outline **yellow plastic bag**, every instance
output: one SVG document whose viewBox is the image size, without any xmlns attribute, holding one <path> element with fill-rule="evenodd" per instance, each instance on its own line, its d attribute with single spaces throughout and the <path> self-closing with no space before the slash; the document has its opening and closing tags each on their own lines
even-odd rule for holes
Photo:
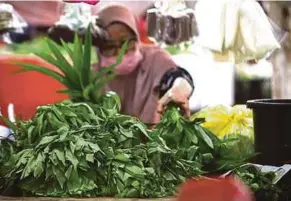
<svg viewBox="0 0 291 201">
<path fill-rule="evenodd" d="M 254 139 L 253 130 L 253 126 L 252 111 L 244 105 L 237 105 L 233 107 L 221 105 L 214 106 L 210 106 L 203 109 L 195 114 L 191 118 L 192 120 L 196 118 L 205 118 L 205 123 L 202 125 L 207 128 L 220 138 L 224 138 L 229 136 L 242 135 L 247 137 L 252 140 Z"/>
</svg>

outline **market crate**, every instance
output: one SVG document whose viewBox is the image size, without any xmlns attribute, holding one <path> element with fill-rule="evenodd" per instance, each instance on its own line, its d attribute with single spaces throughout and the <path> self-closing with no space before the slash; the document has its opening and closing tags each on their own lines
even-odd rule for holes
<svg viewBox="0 0 291 201">
<path fill-rule="evenodd" d="M 176 198 L 167 198 L 153 199 L 145 198 L 147 199 L 131 198 L 126 199 L 110 198 L 59 198 L 41 197 L 4 197 L 0 196 L 0 201 L 176 201 Z"/>
</svg>

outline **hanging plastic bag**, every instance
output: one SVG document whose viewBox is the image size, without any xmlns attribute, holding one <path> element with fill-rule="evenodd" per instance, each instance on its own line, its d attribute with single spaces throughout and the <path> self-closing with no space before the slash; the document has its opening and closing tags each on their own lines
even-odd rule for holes
<svg viewBox="0 0 291 201">
<path fill-rule="evenodd" d="M 91 6 L 87 4 L 83 3 L 65 3 L 61 6 L 60 10 L 61 14 L 60 20 L 56 23 L 57 27 L 59 25 L 66 26 L 71 30 L 79 30 L 86 29 L 88 25 L 91 21 L 91 14 L 92 16 L 91 10 Z"/>
<path fill-rule="evenodd" d="M 55 23 L 55 26 L 51 27 L 48 32 L 50 38 L 61 45 L 61 39 L 66 42 L 73 42 L 75 33 L 78 33 L 79 37 L 84 37 L 87 28 L 91 23 L 92 27 L 91 31 L 93 38 L 93 45 L 99 46 L 102 41 L 107 40 L 108 36 L 105 30 L 101 28 L 97 17 L 92 15 L 92 6 L 87 3 L 64 3 L 62 7 L 60 8 L 61 16 L 59 21 Z"/>
<path fill-rule="evenodd" d="M 254 59 L 258 60 L 263 58 L 269 53 L 276 49 L 280 48 L 280 44 L 276 39 L 272 30 L 272 27 L 266 15 L 261 7 L 257 2 L 253 1 L 248 1 L 244 0 L 241 4 L 239 12 L 239 30 L 240 34 L 241 44 L 237 43 L 237 46 L 233 49 L 235 49 L 235 59 L 236 63 L 239 63 L 248 60 Z"/>
<path fill-rule="evenodd" d="M 89 4 L 83 3 L 64 3 L 60 5 L 59 12 L 61 13 L 59 21 L 56 22 L 55 25 L 48 30 L 48 35 L 51 39 L 60 44 L 61 44 L 61 40 L 65 41 L 66 42 L 73 42 L 75 34 L 77 32 L 80 36 L 84 36 L 86 30 L 89 24 L 91 23 L 92 19 L 91 7 Z"/>
<path fill-rule="evenodd" d="M 24 29 L 29 26 L 28 25 L 25 21 L 15 10 L 10 4 L 2 3 L 0 3 L 0 41 L 1 39 L 5 42 L 8 43 L 12 43 L 11 38 L 10 40 L 9 32 L 22 33 L 24 33 Z"/>
<path fill-rule="evenodd" d="M 205 1 L 198 1 L 195 8 L 195 13 L 198 24 L 198 28 L 200 33 L 196 41 L 196 44 L 209 49 L 215 54 L 228 55 L 232 55 L 225 58 L 229 61 L 232 61 L 237 64 L 253 59 L 258 60 L 270 56 L 272 52 L 280 47 L 279 43 L 286 34 L 272 24 L 271 24 L 268 18 L 259 4 L 259 3 L 254 0 L 245 0 L 231 1 L 225 0 L 223 1 L 218 1 L 210 3 Z"/>
<path fill-rule="evenodd" d="M 272 33 L 273 31 L 274 36 L 279 43 L 279 44 L 283 44 L 286 39 L 287 39 L 288 33 L 286 30 L 284 30 L 281 28 L 274 22 L 268 17 L 269 22 L 272 28 Z M 269 59 L 272 54 L 275 50 L 268 52 L 265 58 L 265 59 Z"/>
<path fill-rule="evenodd" d="M 224 27 L 224 23 L 225 15 L 224 17 L 225 9 L 225 5 L 224 1 L 210 1 L 212 2 L 206 1 L 201 0 L 196 3 L 195 8 L 195 16 L 197 21 L 197 25 L 199 32 L 199 34 L 196 40 L 195 39 L 195 44 L 204 48 L 206 48 L 212 51 L 218 52 L 222 52 L 223 50 L 224 32 L 225 34 Z M 211 15 L 208 14 L 211 13 Z"/>
<path fill-rule="evenodd" d="M 194 12 L 195 11 L 191 9 L 187 9 L 185 2 L 181 0 L 173 0 L 169 1 L 157 1 L 155 4 L 155 8 L 147 10 L 148 35 L 151 39 L 160 42 L 164 42 L 168 45 L 172 45 L 187 41 L 191 41 L 196 34 L 197 36 L 196 22 Z"/>
</svg>

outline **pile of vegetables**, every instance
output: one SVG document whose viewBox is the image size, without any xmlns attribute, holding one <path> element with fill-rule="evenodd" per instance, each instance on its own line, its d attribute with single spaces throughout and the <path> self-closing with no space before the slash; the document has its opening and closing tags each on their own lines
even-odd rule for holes
<svg viewBox="0 0 291 201">
<path fill-rule="evenodd" d="M 161 197 L 173 195 L 177 187 L 189 177 L 196 177 L 211 170 L 208 166 L 212 165 L 212 171 L 218 170 L 220 166 L 216 163 L 219 157 L 221 142 L 207 130 L 200 126 L 198 122 L 191 122 L 184 119 L 177 109 L 171 108 L 157 127 L 152 131 L 148 131 L 143 123 L 132 117 L 119 114 L 118 110 L 106 108 L 97 104 L 83 103 L 75 103 L 71 101 L 65 101 L 57 104 L 40 106 L 34 118 L 28 121 L 19 121 L 14 131 L 18 141 L 14 146 L 9 159 L 3 159 L 5 162 L 1 169 L 1 175 L 8 183 L 8 187 L 19 188 L 26 195 L 51 196 L 108 196 L 131 197 Z M 175 127 L 182 130 L 168 132 Z M 146 143 L 141 142 L 146 137 Z M 6 158 L 11 153 L 6 152 Z"/>
<path fill-rule="evenodd" d="M 126 48 L 126 44 L 122 47 L 121 52 L 115 64 L 94 75 L 91 72 L 90 66 L 91 56 L 91 36 L 88 28 L 84 44 L 76 36 L 73 49 L 63 42 L 63 46 L 68 54 L 71 62 L 66 60 L 54 42 L 48 41 L 50 53 L 41 53 L 37 55 L 59 68 L 62 74 L 34 65 L 22 64 L 24 71 L 38 71 L 54 78 L 66 86 L 67 88 L 59 92 L 69 94 L 71 99 L 59 103 L 38 107 L 35 117 L 27 121 L 18 120 L 15 125 L 9 124 L 14 132 L 16 139 L 15 143 L 5 140 L 0 141 L 0 191 L 3 195 L 14 196 L 19 192 L 23 196 L 80 197 L 110 196 L 125 197 L 162 197 L 174 195 L 177 189 L 186 179 L 212 173 L 222 173 L 241 165 L 254 153 L 241 154 L 237 157 L 231 153 L 238 140 L 221 140 L 206 128 L 202 127 L 203 119 L 186 120 L 181 114 L 178 107 L 171 105 L 155 128 L 150 130 L 139 120 L 133 117 L 120 114 L 120 101 L 117 95 L 111 92 L 102 93 L 101 89 L 109 80 L 114 78 L 112 70 L 121 60 Z"/>
<path fill-rule="evenodd" d="M 281 190 L 279 187 L 274 184 L 274 180 L 276 179 L 276 173 L 272 172 L 263 172 L 259 169 L 252 165 L 244 165 L 234 170 L 233 173 L 236 177 L 240 178 L 253 192 L 255 196 L 257 201 L 278 201 Z"/>
</svg>

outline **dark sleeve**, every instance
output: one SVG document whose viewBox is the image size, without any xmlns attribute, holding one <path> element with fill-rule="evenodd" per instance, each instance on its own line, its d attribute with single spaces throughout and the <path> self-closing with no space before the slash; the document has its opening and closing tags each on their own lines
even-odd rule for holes
<svg viewBox="0 0 291 201">
<path fill-rule="evenodd" d="M 192 89 L 191 96 L 193 92 L 195 87 L 194 88 L 194 83 L 192 78 L 190 74 L 184 69 L 180 67 L 176 67 L 178 68 L 171 69 L 166 72 L 162 77 L 162 78 L 158 87 L 160 97 L 164 96 L 167 91 L 173 86 L 175 80 L 180 77 L 186 79 L 191 86 L 192 86 Z"/>
</svg>

